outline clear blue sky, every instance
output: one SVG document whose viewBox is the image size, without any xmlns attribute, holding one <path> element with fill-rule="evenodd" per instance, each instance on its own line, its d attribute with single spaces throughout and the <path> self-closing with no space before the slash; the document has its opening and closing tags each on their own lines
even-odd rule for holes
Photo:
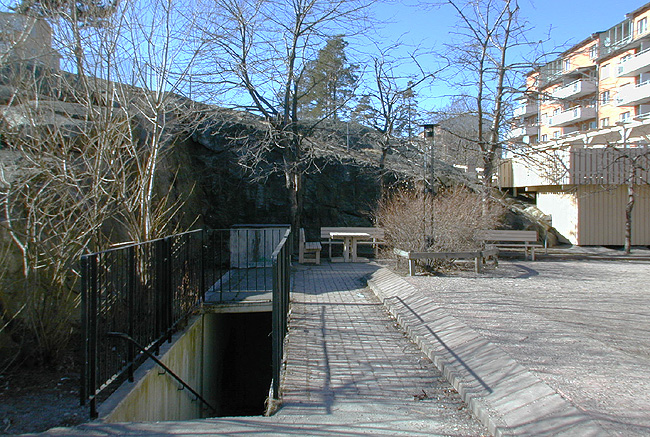
<svg viewBox="0 0 650 437">
<path fill-rule="evenodd" d="M 626 14 L 646 4 L 645 0 L 520 0 L 521 17 L 530 23 L 529 40 L 547 40 L 549 34 L 550 40 L 544 43 L 544 49 L 549 51 L 562 47 L 566 48 L 583 40 L 595 32 L 605 30 L 624 20 Z M 444 43 L 452 42 L 452 33 L 457 21 L 453 8 L 448 5 L 437 7 L 424 8 L 420 5 L 427 2 L 416 0 L 386 0 L 379 3 L 375 11 L 377 18 L 393 21 L 380 30 L 382 34 L 390 39 L 400 38 L 406 44 L 442 49 Z M 424 106 L 439 106 L 445 102 L 435 98 L 429 98 Z M 437 3 L 431 0 L 429 4 Z"/>
<path fill-rule="evenodd" d="M 577 43 L 594 32 L 608 29 L 624 19 L 625 14 L 642 6 L 648 2 L 635 0 L 520 0 L 521 14 L 531 25 L 530 34 L 541 39 L 550 31 L 552 42 L 559 46 L 566 42 Z M 426 9 L 418 6 L 419 0 L 405 0 L 401 1 L 381 1 L 376 8 L 377 17 L 392 20 L 383 32 L 394 37 L 403 35 L 404 40 L 413 43 L 422 41 L 428 44 L 438 44 L 448 41 L 456 21 L 453 9 L 448 5 Z"/>
</svg>

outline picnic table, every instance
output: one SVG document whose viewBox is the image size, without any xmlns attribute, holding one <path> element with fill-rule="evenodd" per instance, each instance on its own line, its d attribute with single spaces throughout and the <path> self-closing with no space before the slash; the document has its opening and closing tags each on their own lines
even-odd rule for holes
<svg viewBox="0 0 650 437">
<path fill-rule="evenodd" d="M 343 258 L 344 262 L 357 262 L 358 258 L 357 253 L 358 241 L 371 240 L 372 236 L 368 232 L 340 231 L 330 231 L 329 235 L 331 239 L 343 239 Z"/>
</svg>

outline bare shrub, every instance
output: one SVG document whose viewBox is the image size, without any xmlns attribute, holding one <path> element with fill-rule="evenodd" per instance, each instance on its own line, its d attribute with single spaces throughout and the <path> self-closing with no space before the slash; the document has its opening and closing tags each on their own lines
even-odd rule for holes
<svg viewBox="0 0 650 437">
<path fill-rule="evenodd" d="M 19 269 L 0 263 L 0 368 L 3 364 L 3 347 L 11 348 L 9 360 L 28 359 L 43 363 L 56 363 L 79 323 L 80 256 L 119 242 L 141 242 L 178 231 L 185 194 L 171 194 L 176 164 L 170 159 L 170 152 L 200 121 L 195 106 L 178 95 L 195 55 L 183 56 L 174 49 L 190 50 L 191 43 L 180 44 L 178 27 L 189 30 L 169 2 L 151 1 L 145 17 L 135 3 L 123 2 L 111 7 L 110 14 L 93 23 L 84 21 L 69 4 L 51 4 L 44 9 L 28 12 L 49 17 L 54 47 L 63 55 L 61 61 L 74 68 L 75 74 L 69 73 L 51 65 L 30 59 L 5 60 L 0 52 L 0 81 L 4 94 L 0 110 L 0 152 L 9 152 L 11 159 L 0 159 L 0 256 L 7 253 L 13 265 L 18 259 Z M 44 49 L 51 51 L 48 37 Z"/>
<path fill-rule="evenodd" d="M 384 229 L 386 242 L 389 249 L 396 248 L 408 251 L 426 251 L 425 229 L 427 226 L 425 212 L 427 204 L 431 202 L 431 196 L 424 194 L 418 190 L 410 188 L 405 188 L 395 191 L 392 195 L 382 198 L 375 212 L 375 222 Z"/>
<path fill-rule="evenodd" d="M 504 212 L 503 208 L 496 202 L 483 200 L 481 196 L 462 186 L 444 189 L 434 196 L 416 189 L 401 189 L 383 200 L 376 210 L 375 217 L 377 224 L 385 229 L 388 247 L 411 251 L 447 252 L 479 249 L 481 244 L 477 238 L 480 230 L 496 228 Z"/>
<path fill-rule="evenodd" d="M 481 246 L 477 236 L 481 230 L 496 228 L 505 212 L 500 204 L 490 199 L 485 200 L 483 196 L 473 192 L 462 186 L 446 189 L 433 199 L 433 222 L 432 239 L 427 250 L 436 251 L 455 251 L 476 249 Z"/>
</svg>

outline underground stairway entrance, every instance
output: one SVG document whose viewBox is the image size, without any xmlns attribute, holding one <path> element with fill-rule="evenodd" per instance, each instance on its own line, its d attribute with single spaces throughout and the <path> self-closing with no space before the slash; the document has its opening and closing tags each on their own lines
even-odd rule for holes
<svg viewBox="0 0 650 437">
<path fill-rule="evenodd" d="M 220 335 L 224 344 L 221 353 L 221 367 L 217 366 L 211 372 L 214 380 L 213 387 L 207 389 L 215 394 L 215 404 L 218 409 L 217 416 L 238 416 L 263 415 L 272 377 L 271 357 L 272 352 L 271 333 L 271 312 L 264 313 L 227 313 L 222 315 Z"/>
<path fill-rule="evenodd" d="M 216 307 L 212 310 L 208 309 L 191 320 L 186 329 L 176 335 L 171 343 L 161 350 L 157 358 L 201 396 L 211 408 L 178 383 L 174 378 L 159 365 L 150 360 L 137 369 L 135 382 L 126 382 L 99 406 L 99 418 L 105 422 L 187 420 L 211 417 L 244 416 L 263 415 L 272 380 L 272 315 L 271 311 L 249 312 L 225 312 Z"/>
<path fill-rule="evenodd" d="M 83 363 L 80 392 L 81 404 L 88 403 L 91 417 L 107 422 L 186 420 L 207 417 L 263 414 L 268 394 L 278 395 L 283 342 L 286 334 L 291 280 L 291 231 L 289 225 L 243 225 L 232 229 L 191 231 L 159 239 L 114 248 L 82 256 L 81 322 L 83 329 Z M 113 386 L 120 386 L 114 393 L 110 393 Z"/>
</svg>

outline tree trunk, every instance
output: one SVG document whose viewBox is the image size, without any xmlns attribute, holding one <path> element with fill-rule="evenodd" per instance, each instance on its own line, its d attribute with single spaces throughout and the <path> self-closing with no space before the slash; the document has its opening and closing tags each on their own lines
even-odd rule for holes
<svg viewBox="0 0 650 437">
<path fill-rule="evenodd" d="M 302 175 L 298 172 L 289 172 L 285 172 L 285 176 L 289 193 L 290 213 L 290 220 L 292 232 L 294 235 L 294 245 L 293 251 L 297 249 L 298 239 L 295 237 L 298 233 L 301 226 L 303 201 L 302 196 L 303 193 L 302 188 Z"/>
<path fill-rule="evenodd" d="M 631 253 L 632 241 L 632 214 L 635 202 L 635 192 L 634 187 L 635 175 L 635 171 L 633 168 L 632 172 L 632 176 L 628 182 L 627 186 L 628 200 L 625 211 L 625 238 L 624 247 L 625 253 L 629 255 Z"/>
<path fill-rule="evenodd" d="M 383 146 L 381 150 L 381 155 L 379 161 L 379 168 L 380 176 L 379 174 L 380 182 L 380 195 L 382 198 L 386 196 L 385 189 L 386 184 L 385 177 L 385 162 L 387 157 L 388 151 L 388 146 Z"/>
</svg>

